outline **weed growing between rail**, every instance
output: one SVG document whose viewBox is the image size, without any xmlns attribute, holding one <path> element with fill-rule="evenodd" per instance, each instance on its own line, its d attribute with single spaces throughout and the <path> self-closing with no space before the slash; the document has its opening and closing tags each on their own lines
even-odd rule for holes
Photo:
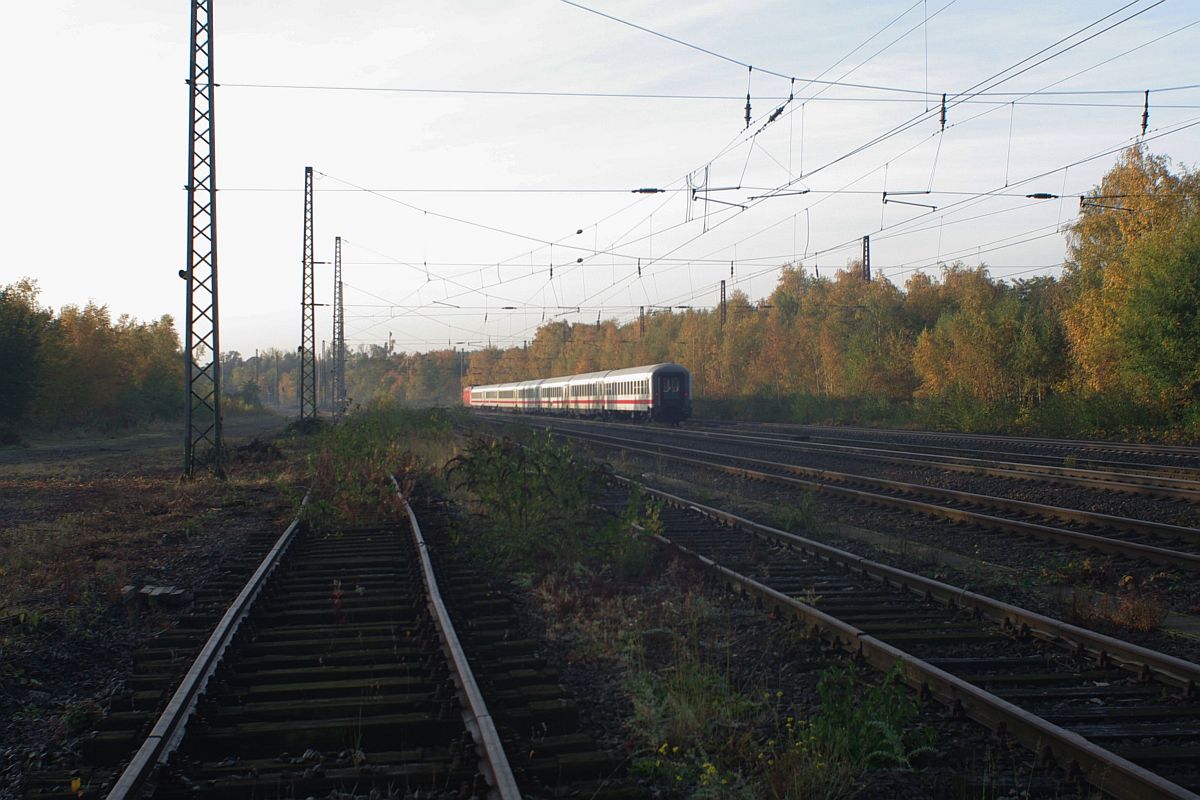
<svg viewBox="0 0 1200 800">
<path fill-rule="evenodd" d="M 819 708 L 807 718 L 785 699 L 784 691 L 761 690 L 765 684 L 738 687 L 720 667 L 704 661 L 700 653 L 693 652 L 659 670 L 635 672 L 627 683 L 634 699 L 634 728 L 647 746 L 661 740 L 653 755 L 641 757 L 636 765 L 643 773 L 682 785 L 681 795 L 691 798 L 746 797 L 787 799 L 840 797 L 848 793 L 857 779 L 873 768 L 913 770 L 915 759 L 932 751 L 933 731 L 927 728 L 911 729 L 919 709 L 901 682 L 898 670 L 893 670 L 877 685 L 866 684 L 853 666 L 831 667 L 822 672 L 818 680 Z"/>
<path fill-rule="evenodd" d="M 508 438 L 477 437 L 468 442 L 463 452 L 447 464 L 447 475 L 472 514 L 472 524 L 460 531 L 459 542 L 513 571 L 536 575 L 565 569 L 611 572 L 624 576 L 640 575 L 649 564 L 650 547 L 645 534 L 657 525 L 657 511 L 642 512 L 640 492 L 620 519 L 598 512 L 595 506 L 609 472 L 577 459 L 570 448 L 555 441 L 549 434 L 533 434 L 520 441 Z"/>
<path fill-rule="evenodd" d="M 1084 559 L 1042 569 L 1042 578 L 1067 586 L 1067 593 L 1062 603 L 1065 616 L 1077 623 L 1092 626 L 1107 626 L 1145 633 L 1158 629 L 1168 616 L 1168 608 L 1158 589 L 1170 586 L 1174 576 L 1170 571 L 1160 570 L 1139 580 L 1136 576 L 1120 573 L 1109 559 Z"/>
<path fill-rule="evenodd" d="M 340 424 L 322 429 L 308 458 L 312 495 L 304 520 L 319 530 L 378 521 L 382 510 L 394 508 L 394 490 L 388 476 L 395 475 L 406 495 L 411 492 L 418 479 L 438 485 L 438 467 L 455 453 L 454 424 L 460 415 L 444 409 L 405 409 L 394 403 L 380 402 L 345 417 Z"/>
<path fill-rule="evenodd" d="M 785 675 L 763 662 L 767 650 L 786 652 L 785 662 L 800 665 L 815 652 L 797 630 L 766 647 L 760 639 L 770 622 L 759 610 L 724 604 L 706 589 L 700 572 L 670 559 L 654 581 L 616 583 L 582 578 L 576 574 L 545 575 L 532 589 L 532 596 L 544 616 L 547 636 L 566 651 L 568 661 L 615 673 L 630 706 L 626 743 L 633 770 L 670 798 L 835 798 L 850 795 L 868 770 L 914 770 L 919 756 L 927 752 L 933 732 L 914 726 L 918 707 L 894 673 L 875 685 L 850 665 L 829 668 L 821 674 Z M 803 689 L 816 680 L 818 690 Z"/>
</svg>

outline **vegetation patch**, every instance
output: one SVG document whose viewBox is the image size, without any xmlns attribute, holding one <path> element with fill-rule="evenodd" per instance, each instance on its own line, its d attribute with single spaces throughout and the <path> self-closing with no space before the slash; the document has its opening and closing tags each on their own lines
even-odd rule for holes
<svg viewBox="0 0 1200 800">
<path fill-rule="evenodd" d="M 640 574 L 648 564 L 650 548 L 646 536 L 657 527 L 657 509 L 643 513 L 640 489 L 621 518 L 597 513 L 595 506 L 611 471 L 578 459 L 569 446 L 556 442 L 549 433 L 527 433 L 520 439 L 481 436 L 471 439 L 447 467 L 447 476 L 472 515 L 472 524 L 460 529 L 458 541 L 515 572 L 539 575 L 575 566 L 629 576 Z"/>
<path fill-rule="evenodd" d="M 928 749 L 933 733 L 914 724 L 919 710 L 895 672 L 876 685 L 846 665 L 791 681 L 753 661 L 761 648 L 757 627 L 774 624 L 758 611 L 725 605 L 710 594 L 700 573 L 654 552 L 648 536 L 661 531 L 660 506 L 646 503 L 638 489 L 620 516 L 597 513 L 596 502 L 604 491 L 608 472 L 577 460 L 570 450 L 544 434 L 527 434 L 523 439 L 475 437 L 449 465 L 450 480 L 471 513 L 456 536 L 481 557 L 505 567 L 525 585 L 545 625 L 546 635 L 570 662 L 613 674 L 630 709 L 625 732 L 632 768 L 667 798 L 778 798 L 839 797 L 848 794 L 858 778 L 873 769 L 910 770 Z M 795 633 L 779 647 L 806 646 Z M 812 517 L 812 499 L 797 513 Z"/>
<path fill-rule="evenodd" d="M 1128 585 L 1115 595 L 1098 592 L 1086 587 L 1074 587 L 1064 607 L 1066 616 L 1076 622 L 1087 625 L 1106 625 L 1144 633 L 1157 630 L 1166 619 L 1169 609 L 1157 593 L 1144 591 Z"/>
<path fill-rule="evenodd" d="M 1069 586 L 1069 593 L 1062 604 L 1064 614 L 1073 621 L 1081 624 L 1109 626 L 1140 632 L 1149 632 L 1158 629 L 1165 620 L 1170 610 L 1159 589 L 1170 587 L 1177 577 L 1169 571 L 1161 570 L 1139 580 L 1136 576 L 1119 572 L 1110 559 L 1086 559 L 1043 568 L 1042 577 L 1052 583 Z"/>
<path fill-rule="evenodd" d="M 0 507 L 5 509 L 0 538 L 0 717 L 12 721 L 0 731 L 0 784 L 19 793 L 24 774 L 36 765 L 74 760 L 78 747 L 71 739 L 95 726 L 128 669 L 129 651 L 171 622 L 172 612 L 140 592 L 145 588 L 172 588 L 171 597 L 185 598 L 228 559 L 244 554 L 251 536 L 285 526 L 292 510 L 282 495 L 300 480 L 297 452 L 290 442 L 261 440 L 252 450 L 271 456 L 266 460 L 243 461 L 237 439 L 231 439 L 228 479 L 222 481 L 202 472 L 193 480 L 181 480 L 181 452 L 177 428 L 165 435 L 146 432 L 126 436 L 67 440 L 4 454 L 0 462 Z M 258 434 L 279 419 L 249 420 Z"/>
<path fill-rule="evenodd" d="M 618 582 L 574 573 L 544 576 L 530 591 L 544 620 L 548 638 L 561 648 L 570 662 L 614 672 L 630 707 L 626 742 L 633 770 L 655 786 L 663 798 L 834 798 L 852 795 L 872 770 L 905 771 L 917 769 L 932 743 L 933 731 L 917 723 L 918 704 L 901 682 L 898 670 L 877 682 L 840 658 L 820 671 L 821 648 L 798 632 L 740 604 L 729 605 L 707 590 L 701 572 L 668 558 L 652 580 Z M 793 672 L 762 661 L 773 657 L 797 671 Z M 764 635 L 776 636 L 769 649 L 761 644 Z"/>
<path fill-rule="evenodd" d="M 395 476 L 403 493 L 409 494 L 419 477 L 440 485 L 439 467 L 456 454 L 455 424 L 461 421 L 462 412 L 437 409 L 407 409 L 393 402 L 380 401 L 346 416 L 337 424 L 321 428 L 307 461 L 312 497 L 305 513 L 305 521 L 319 529 L 331 530 L 343 525 L 364 524 L 377 520 L 388 510 L 396 509 L 395 492 L 389 476 Z"/>
</svg>

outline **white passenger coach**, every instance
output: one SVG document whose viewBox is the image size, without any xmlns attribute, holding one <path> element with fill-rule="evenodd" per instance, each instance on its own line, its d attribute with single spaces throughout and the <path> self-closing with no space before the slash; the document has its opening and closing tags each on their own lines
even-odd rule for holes
<svg viewBox="0 0 1200 800">
<path fill-rule="evenodd" d="M 520 413 L 546 413 L 585 417 L 617 418 L 622 417 L 648 419 L 675 424 L 688 418 L 691 412 L 690 374 L 685 367 L 671 362 L 653 365 L 509 383 L 466 387 L 463 391 L 463 403 L 468 407 L 512 411 Z"/>
</svg>

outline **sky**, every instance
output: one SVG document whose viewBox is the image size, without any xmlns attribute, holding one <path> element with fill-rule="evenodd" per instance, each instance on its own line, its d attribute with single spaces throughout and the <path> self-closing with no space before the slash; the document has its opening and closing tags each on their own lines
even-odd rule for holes
<svg viewBox="0 0 1200 800">
<path fill-rule="evenodd" d="M 396 351 L 520 344 L 543 322 L 636 318 L 639 307 L 713 307 L 721 279 L 756 301 L 770 294 L 781 266 L 797 263 L 828 277 L 861 254 L 861 236 L 870 235 L 873 273 L 901 285 L 916 270 L 938 276 L 942 262 L 984 263 L 1000 279 L 1060 274 L 1067 247 L 1063 230 L 1079 212 L 1079 200 L 1140 136 L 1145 89 L 1151 89 L 1145 146 L 1192 170 L 1200 151 L 1200 8 L 1188 0 L 993 3 L 973 0 L 648 3 L 632 0 L 399 3 L 378 0 L 214 1 L 221 349 L 295 348 L 299 342 L 304 167 L 314 168 L 316 260 L 333 262 L 334 236 L 342 237 L 348 347 L 394 342 Z M 0 127 L 0 286 L 32 276 L 50 307 L 95 302 L 142 320 L 183 315 L 185 242 L 189 5 L 178 0 L 113 0 L 106 4 L 43 0 L 9 9 L 0 39 L 4 125 Z M 317 302 L 332 301 L 332 263 L 316 266 Z M 317 308 L 317 339 L 331 338 L 331 309 Z"/>
</svg>

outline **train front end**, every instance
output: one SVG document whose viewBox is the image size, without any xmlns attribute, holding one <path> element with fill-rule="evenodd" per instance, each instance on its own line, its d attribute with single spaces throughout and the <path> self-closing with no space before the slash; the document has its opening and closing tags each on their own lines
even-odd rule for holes
<svg viewBox="0 0 1200 800">
<path fill-rule="evenodd" d="M 672 424 L 677 424 L 691 417 L 691 397 L 690 374 L 685 367 L 675 364 L 667 364 L 655 368 L 651 379 L 652 395 L 652 405 L 651 416 L 655 421 Z"/>
</svg>

